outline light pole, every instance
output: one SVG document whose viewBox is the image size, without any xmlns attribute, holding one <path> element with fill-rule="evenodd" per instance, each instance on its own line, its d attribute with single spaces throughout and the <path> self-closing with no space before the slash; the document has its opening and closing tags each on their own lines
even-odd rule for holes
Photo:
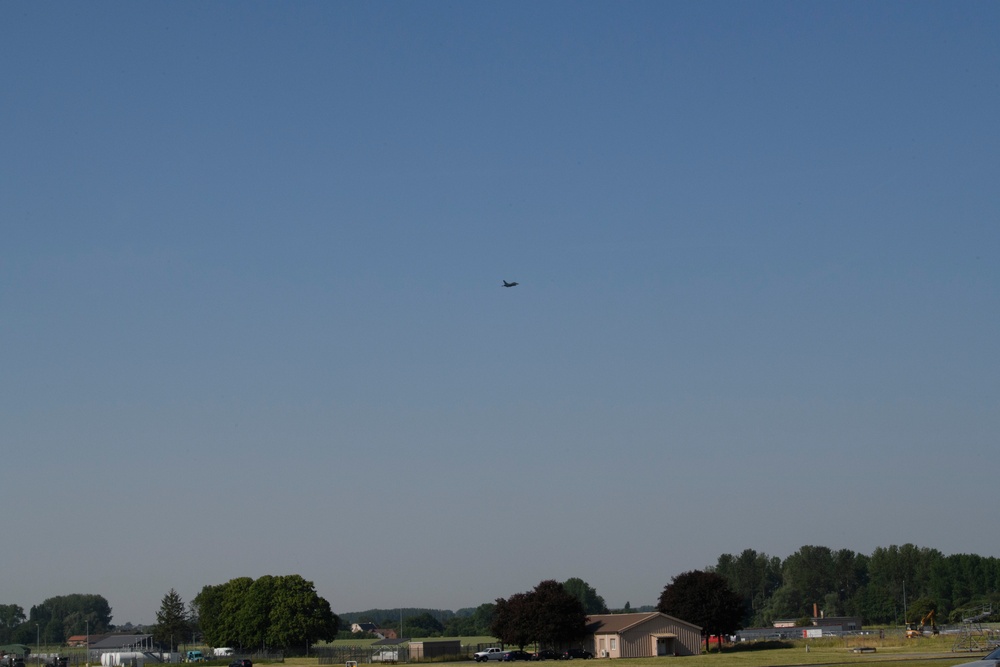
<svg viewBox="0 0 1000 667">
<path fill-rule="evenodd" d="M 36 623 L 36 665 L 40 664 L 39 663 L 40 657 L 40 632 L 39 625 L 40 624 Z"/>
<path fill-rule="evenodd" d="M 86 662 L 86 667 L 89 667 L 89 620 L 85 620 L 86 634 L 86 642 L 85 646 L 86 656 L 85 660 Z"/>
</svg>

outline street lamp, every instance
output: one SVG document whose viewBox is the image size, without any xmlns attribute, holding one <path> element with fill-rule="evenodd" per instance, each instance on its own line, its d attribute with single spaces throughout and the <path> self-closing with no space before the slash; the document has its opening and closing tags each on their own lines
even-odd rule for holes
<svg viewBox="0 0 1000 667">
<path fill-rule="evenodd" d="M 40 664 L 39 663 L 40 655 L 40 634 L 39 625 L 40 624 L 36 623 L 36 665 Z"/>
<path fill-rule="evenodd" d="M 85 647 L 86 655 L 86 666 L 89 667 L 89 620 L 85 620 L 86 634 L 86 643 Z"/>
</svg>

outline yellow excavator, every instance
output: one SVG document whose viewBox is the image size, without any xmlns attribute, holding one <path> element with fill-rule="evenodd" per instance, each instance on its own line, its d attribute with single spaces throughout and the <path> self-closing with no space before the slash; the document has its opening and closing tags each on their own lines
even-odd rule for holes
<svg viewBox="0 0 1000 667">
<path fill-rule="evenodd" d="M 924 636 L 925 631 L 929 623 L 932 635 L 939 635 L 939 630 L 935 621 L 935 610 L 929 610 L 919 623 L 907 624 L 906 638 L 916 638 Z"/>
</svg>

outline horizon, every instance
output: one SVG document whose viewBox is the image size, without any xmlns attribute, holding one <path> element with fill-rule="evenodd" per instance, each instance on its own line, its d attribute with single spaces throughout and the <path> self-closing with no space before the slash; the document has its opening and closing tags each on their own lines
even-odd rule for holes
<svg viewBox="0 0 1000 667">
<path fill-rule="evenodd" d="M 512 591 L 473 605 L 444 607 L 434 607 L 413 604 L 381 607 L 367 607 L 350 611 L 339 612 L 331 606 L 333 613 L 339 617 L 377 612 L 385 612 L 390 613 L 409 610 L 447 612 L 457 615 L 461 611 L 473 611 L 483 604 L 492 603 L 498 598 L 506 598 L 514 594 L 528 591 L 539 582 L 535 582 L 522 590 Z M 895 547 L 913 546 L 917 549 L 925 549 L 937 552 L 945 559 L 954 556 L 971 555 L 983 558 L 998 558 L 991 556 L 984 556 L 980 554 L 970 554 L 966 552 L 955 552 L 949 553 L 937 548 L 918 544 L 907 543 L 899 544 L 881 545 L 875 549 L 891 549 Z M 620 604 L 608 604 L 607 599 L 598 589 L 596 593 L 604 599 L 610 612 L 620 612 L 627 602 L 632 610 L 656 607 L 656 601 L 650 602 L 634 602 L 630 600 L 625 600 Z M 155 623 L 127 619 L 119 622 L 115 622 L 113 601 L 108 600 L 112 613 L 112 625 L 116 627 L 122 625 L 149 627 Z M 800 547 L 790 554 L 780 556 L 762 551 L 757 551 L 758 554 L 769 558 L 778 557 L 783 563 L 788 557 L 797 553 L 802 549 L 811 546 L 823 547 L 836 551 L 840 549 L 822 545 L 800 545 Z M 718 554 L 715 562 L 698 568 L 691 568 L 698 570 L 710 570 L 714 568 L 719 558 L 725 555 L 738 556 L 740 552 L 727 554 Z M 187 607 L 201 588 L 189 598 L 181 597 Z M 295 574 L 300 573 L 267 573 L 273 576 Z M 678 572 L 668 580 L 664 582 L 663 586 L 669 584 L 673 577 L 684 573 Z M 854 553 L 868 557 L 872 557 L 872 553 L 855 552 Z M 317 594 L 326 599 L 330 602 L 329 598 L 325 598 L 322 591 L 317 589 Z M 662 590 L 661 586 L 654 597 L 658 597 Z M 227 582 L 215 582 L 207 585 L 217 585 Z M 26 613 L 31 607 L 22 605 Z M 74 593 L 62 593 L 58 595 L 70 595 Z M 40 600 L 34 604 L 41 604 L 45 600 Z M 156 610 L 160 604 L 158 600 Z M 308 577 L 302 577 L 308 581 Z M 586 581 L 587 585 L 593 585 Z M 101 595 L 93 592 L 91 594 Z"/>
</svg>

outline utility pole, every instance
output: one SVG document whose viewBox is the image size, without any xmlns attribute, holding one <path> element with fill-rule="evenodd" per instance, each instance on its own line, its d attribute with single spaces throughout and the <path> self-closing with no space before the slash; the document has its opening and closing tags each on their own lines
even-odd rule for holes
<svg viewBox="0 0 1000 667">
<path fill-rule="evenodd" d="M 904 610 L 903 619 L 903 624 L 905 629 L 907 622 L 907 608 L 906 595 L 905 580 L 904 578 L 902 587 L 903 597 L 903 612 Z"/>
</svg>

